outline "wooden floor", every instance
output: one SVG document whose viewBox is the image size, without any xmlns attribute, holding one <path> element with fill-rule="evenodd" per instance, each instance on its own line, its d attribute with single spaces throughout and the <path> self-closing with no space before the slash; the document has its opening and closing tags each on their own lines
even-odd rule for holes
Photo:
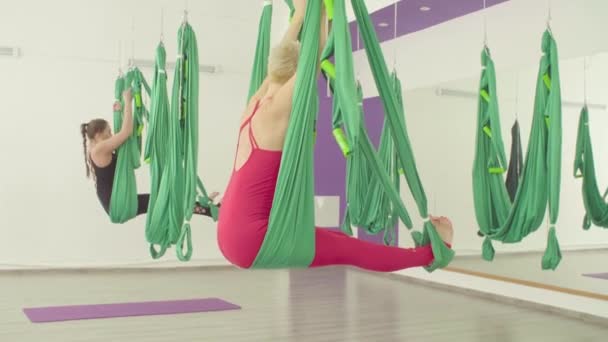
<svg viewBox="0 0 608 342">
<path fill-rule="evenodd" d="M 104 341 L 329 341 L 442 341 L 553 342 L 608 341 L 608 325 L 595 325 L 484 299 L 428 288 L 383 276 L 339 268 L 284 271 L 242 271 L 234 269 L 202 269 L 72 272 L 50 272 L 34 274 L 0 273 L 0 342 L 40 341 Z M 240 311 L 164 316 L 155 316 L 38 324 L 31 324 L 21 311 L 23 307 L 54 305 L 85 304 L 195 298 L 219 297 L 242 306 Z"/>
</svg>

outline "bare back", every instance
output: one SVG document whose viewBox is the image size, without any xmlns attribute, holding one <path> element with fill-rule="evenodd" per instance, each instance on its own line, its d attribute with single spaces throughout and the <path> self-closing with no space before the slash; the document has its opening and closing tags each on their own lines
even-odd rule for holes
<svg viewBox="0 0 608 342">
<path fill-rule="evenodd" d="M 253 96 L 242 115 L 239 127 L 241 128 L 235 162 L 234 169 L 238 170 L 245 164 L 249 157 L 253 148 L 247 133 L 251 124 L 251 132 L 254 139 L 258 144 L 257 148 L 268 151 L 281 151 L 283 147 L 286 132 L 292 103 L 291 92 L 286 93 L 284 87 L 293 87 L 292 82 L 288 82 L 286 85 L 272 87 L 272 85 L 262 94 L 257 94 Z M 243 126 L 243 123 L 246 123 L 255 110 L 255 115 L 250 121 Z"/>
</svg>

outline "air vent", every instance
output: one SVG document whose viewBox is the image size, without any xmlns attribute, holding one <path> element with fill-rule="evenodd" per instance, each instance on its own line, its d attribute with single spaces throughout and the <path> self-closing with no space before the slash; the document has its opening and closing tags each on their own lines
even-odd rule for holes
<svg viewBox="0 0 608 342">
<path fill-rule="evenodd" d="M 131 61 L 133 65 L 142 68 L 154 68 L 155 62 L 151 60 L 137 59 L 132 59 Z M 221 67 L 218 65 L 210 65 L 201 64 L 199 67 L 199 71 L 204 73 L 208 73 L 212 74 L 221 72 Z M 175 62 L 167 62 L 166 66 L 168 70 L 169 69 L 175 69 Z"/>
<path fill-rule="evenodd" d="M 20 52 L 19 48 L 15 47 L 4 46 L 0 46 L 0 57 L 11 57 L 15 58 L 20 56 Z"/>
</svg>

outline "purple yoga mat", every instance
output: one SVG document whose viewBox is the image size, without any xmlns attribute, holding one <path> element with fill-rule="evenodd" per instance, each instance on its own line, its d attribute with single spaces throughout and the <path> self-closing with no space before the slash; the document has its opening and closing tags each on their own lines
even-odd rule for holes
<svg viewBox="0 0 608 342">
<path fill-rule="evenodd" d="M 203 312 L 214 311 L 237 310 L 241 307 L 218 298 L 206 298 L 203 299 L 143 302 L 85 305 L 63 306 L 32 308 L 26 308 L 23 310 L 31 322 L 37 323 L 104 318 L 174 314 Z"/>
<path fill-rule="evenodd" d="M 608 273 L 596 273 L 594 274 L 583 274 L 583 276 L 595 278 L 600 279 L 608 280 Z"/>
</svg>

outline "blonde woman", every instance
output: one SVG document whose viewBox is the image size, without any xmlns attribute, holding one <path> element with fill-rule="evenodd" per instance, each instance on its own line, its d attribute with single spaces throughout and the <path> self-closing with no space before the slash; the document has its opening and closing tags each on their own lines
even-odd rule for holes
<svg viewBox="0 0 608 342">
<path fill-rule="evenodd" d="M 236 154 L 231 178 L 223 199 L 223 204 L 218 223 L 218 243 L 221 251 L 230 262 L 242 268 L 249 268 L 255 259 L 263 242 L 267 229 L 281 160 L 282 150 L 292 104 L 299 50 L 297 39 L 304 18 L 305 0 L 295 0 L 296 10 L 286 34 L 278 46 L 273 49 L 269 61 L 269 75 L 260 88 L 250 101 L 242 116 Z M 430 246 L 408 249 L 373 244 L 335 232 L 324 229 L 315 228 L 315 257 L 310 267 L 333 265 L 350 265 L 373 271 L 385 272 L 419 266 L 426 266 L 432 263 L 434 257 Z M 447 246 L 451 245 L 453 232 L 451 222 L 446 217 L 431 217 L 432 220 Z M 325 39 L 321 36 L 320 47 L 324 47 Z M 326 21 L 323 17 L 321 22 L 323 27 Z M 325 26 L 320 30 L 325 33 Z"/>
</svg>

